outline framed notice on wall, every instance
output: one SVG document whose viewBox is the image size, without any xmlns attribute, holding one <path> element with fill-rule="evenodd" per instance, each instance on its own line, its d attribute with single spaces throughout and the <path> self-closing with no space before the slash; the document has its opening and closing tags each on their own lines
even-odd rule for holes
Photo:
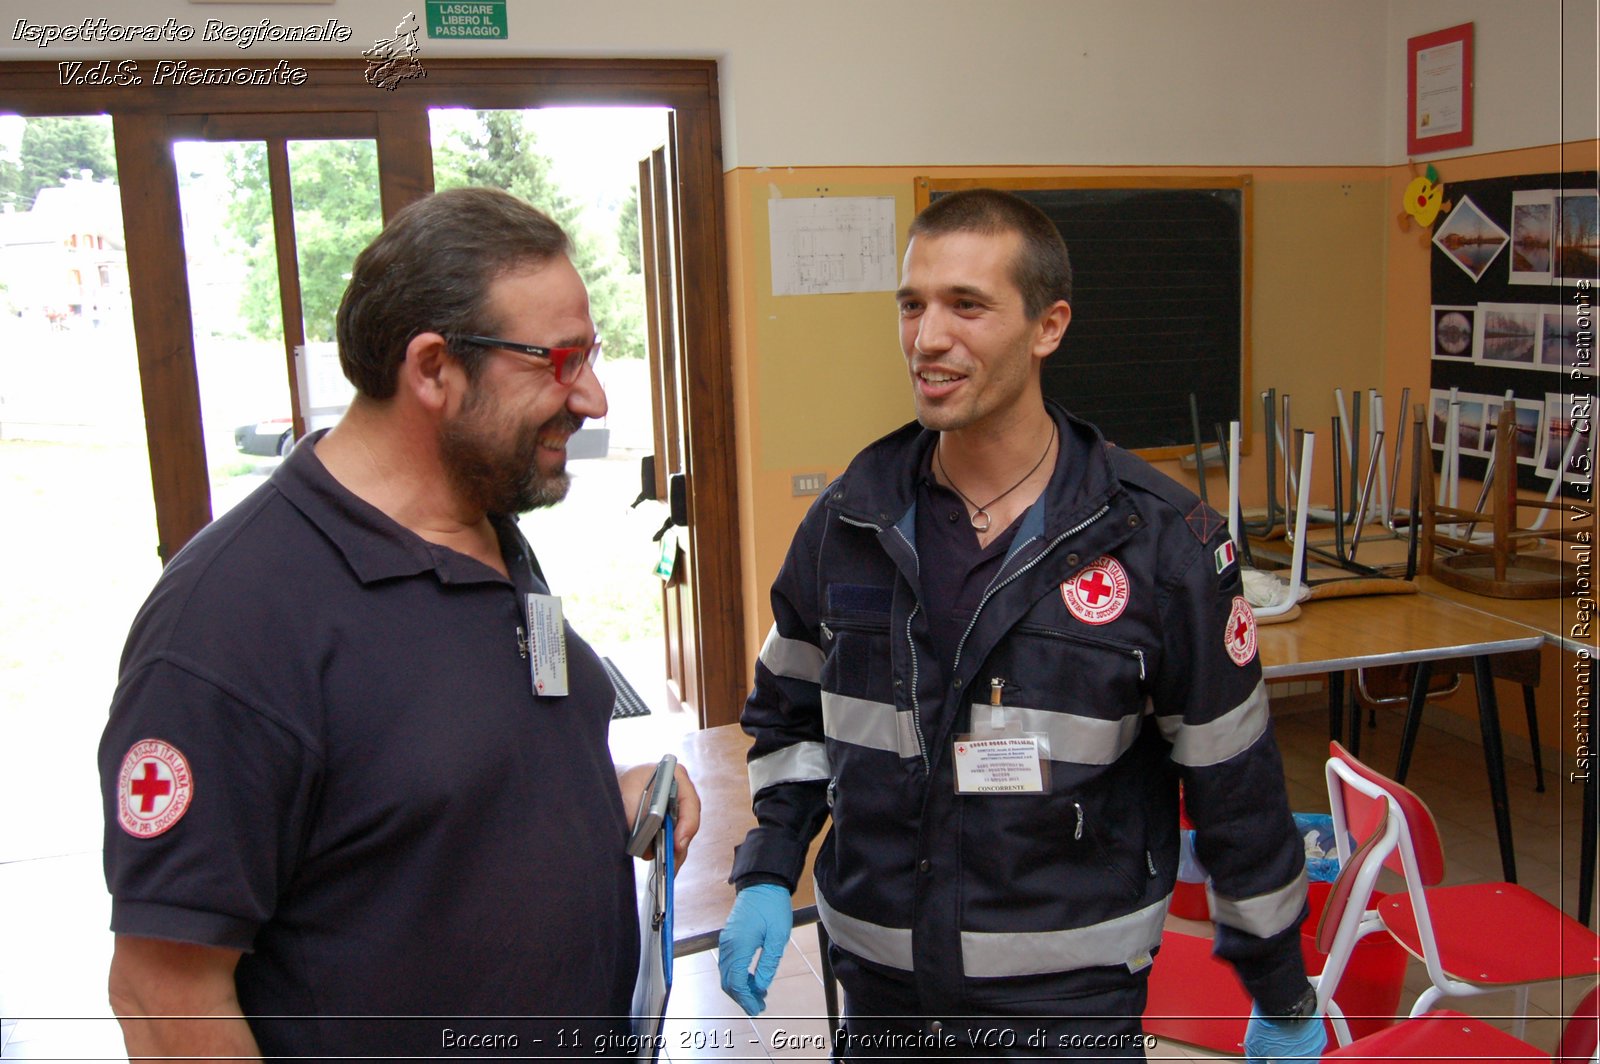
<svg viewBox="0 0 1600 1064">
<path fill-rule="evenodd" d="M 1467 23 L 1409 39 L 1407 43 L 1407 149 L 1410 156 L 1472 146 L 1473 74 L 1473 23 Z"/>
</svg>

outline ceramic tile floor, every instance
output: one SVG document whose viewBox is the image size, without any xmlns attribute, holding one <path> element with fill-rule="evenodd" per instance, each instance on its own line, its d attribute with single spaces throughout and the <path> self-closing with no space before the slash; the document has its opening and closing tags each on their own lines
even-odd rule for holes
<svg viewBox="0 0 1600 1064">
<path fill-rule="evenodd" d="M 0 985 L 0 1054 L 6 1060 L 125 1060 L 118 1030 L 105 1003 L 105 972 L 109 955 L 108 910 L 97 851 L 80 851 L 0 864 L 0 942 L 5 943 Z M 823 1059 L 826 1028 L 815 932 L 800 928 L 770 993 L 767 1013 L 752 1022 L 720 993 L 713 952 L 679 959 L 666 1031 L 667 1057 L 674 1061 Z M 1479 746 L 1425 725 L 1409 782 L 1427 800 L 1442 824 L 1451 883 L 1499 877 L 1499 863 Z M 1576 895 L 1580 790 L 1562 782 L 1558 766 L 1547 764 L 1547 793 L 1534 793 L 1530 765 L 1513 759 L 1507 764 L 1520 881 L 1572 911 Z M 1273 707 L 1294 809 L 1326 811 L 1322 766 L 1326 753 L 1326 716 L 1315 697 L 1290 699 Z M 1545 1049 L 1553 1046 L 1563 1017 L 1594 981 L 1582 980 L 1534 991 L 1526 1038 Z M 680 715 L 658 713 L 635 722 L 618 722 L 618 744 L 652 749 L 683 723 Z M 1393 771 L 1399 717 L 1385 712 L 1376 732 L 1366 732 L 1362 754 L 1384 771 Z M 1510 993 L 1452 1002 L 1453 1006 L 1509 1026 L 1513 1000 Z M 1213 1054 L 1166 1042 L 1149 1055 L 1158 1060 L 1214 1059 Z M 1410 963 L 1402 1005 L 1407 1007 L 1426 983 L 1418 962 Z"/>
</svg>

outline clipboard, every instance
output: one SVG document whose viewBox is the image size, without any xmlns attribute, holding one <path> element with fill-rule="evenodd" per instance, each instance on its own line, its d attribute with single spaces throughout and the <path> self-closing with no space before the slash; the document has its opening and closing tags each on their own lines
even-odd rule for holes
<svg viewBox="0 0 1600 1064">
<path fill-rule="evenodd" d="M 653 838 L 654 856 L 649 862 L 643 862 L 642 885 L 638 891 L 641 948 L 638 973 L 631 1006 L 632 1030 L 637 1048 L 635 1060 L 656 1064 L 664 1045 L 661 1029 L 672 982 L 673 950 L 673 888 L 675 868 L 672 842 L 676 809 L 676 783 L 671 783 L 661 791 L 668 796 Z M 657 780 L 671 781 L 676 760 L 669 754 L 658 767 Z M 653 785 L 646 790 L 646 803 L 657 787 Z"/>
</svg>

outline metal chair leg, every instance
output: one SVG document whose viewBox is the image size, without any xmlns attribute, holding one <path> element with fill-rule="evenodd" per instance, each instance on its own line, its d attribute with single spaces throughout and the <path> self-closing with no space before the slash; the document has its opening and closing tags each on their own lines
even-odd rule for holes
<svg viewBox="0 0 1600 1064">
<path fill-rule="evenodd" d="M 841 1061 L 845 1059 L 842 1053 L 845 1033 L 838 1002 L 838 986 L 831 963 L 830 952 L 831 941 L 820 920 L 816 925 L 816 931 L 819 942 L 822 981 L 831 1046 L 829 1061 Z"/>
</svg>

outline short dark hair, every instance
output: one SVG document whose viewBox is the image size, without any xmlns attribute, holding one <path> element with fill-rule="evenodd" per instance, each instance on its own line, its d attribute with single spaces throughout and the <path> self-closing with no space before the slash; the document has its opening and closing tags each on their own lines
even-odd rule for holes
<svg viewBox="0 0 1600 1064">
<path fill-rule="evenodd" d="M 438 332 L 449 340 L 461 334 L 495 332 L 499 323 L 484 320 L 488 289 L 497 278 L 520 267 L 536 267 L 568 252 L 571 243 L 558 223 L 510 193 L 490 188 L 461 188 L 435 193 L 400 210 L 357 258 L 337 315 L 337 337 L 342 370 L 363 397 L 386 400 L 395 393 L 400 365 L 409 341 L 422 332 Z M 451 352 L 474 377 L 485 353 L 473 346 L 452 343 Z"/>
<path fill-rule="evenodd" d="M 961 232 L 992 234 L 1015 232 L 1023 243 L 1012 267 L 1012 279 L 1023 297 L 1026 315 L 1034 320 L 1058 300 L 1071 302 L 1072 271 L 1067 248 L 1056 226 L 1039 207 L 1013 194 L 990 188 L 974 188 L 951 192 L 936 199 L 913 220 L 908 232 L 908 240 L 920 235 L 935 236 Z"/>
</svg>

